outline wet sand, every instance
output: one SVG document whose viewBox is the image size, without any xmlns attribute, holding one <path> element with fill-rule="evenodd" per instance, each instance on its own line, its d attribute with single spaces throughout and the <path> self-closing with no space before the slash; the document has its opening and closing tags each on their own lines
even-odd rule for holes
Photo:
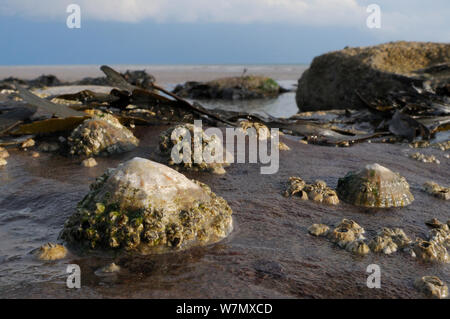
<svg viewBox="0 0 450 319">
<path fill-rule="evenodd" d="M 323 239 L 310 236 L 306 230 L 311 224 L 320 222 L 335 225 L 343 218 L 352 218 L 366 229 L 369 238 L 383 227 L 401 227 L 412 239 L 425 236 L 428 230 L 423 222 L 434 217 L 446 221 L 450 216 L 449 203 L 435 198 L 421 191 L 421 186 L 425 181 L 432 180 L 445 185 L 450 179 L 450 162 L 443 157 L 444 152 L 434 149 L 419 151 L 436 155 L 441 161 L 440 165 L 423 163 L 407 158 L 406 154 L 418 151 L 403 145 L 366 143 L 346 148 L 339 148 L 302 144 L 292 137 L 282 135 L 281 139 L 292 151 L 280 152 L 280 170 L 275 175 L 260 175 L 260 164 L 234 164 L 227 168 L 227 175 L 220 176 L 204 173 L 185 173 L 188 177 L 197 179 L 211 186 L 213 191 L 227 200 L 233 209 L 235 229 L 229 238 L 217 244 L 174 254 L 139 257 L 70 256 L 64 260 L 52 262 L 35 261 L 29 251 L 49 241 L 56 240 L 65 220 L 72 214 L 77 203 L 87 192 L 90 183 L 106 169 L 136 156 L 154 158 L 159 133 L 167 127 L 139 127 L 135 133 L 141 140 L 141 146 L 134 151 L 111 158 L 99 158 L 97 167 L 88 169 L 81 166 L 79 160 L 42 153 L 40 158 L 32 158 L 30 152 L 12 151 L 6 167 L 0 169 L 0 284 L 0 298 L 24 297 L 29 298 L 102 298 L 106 297 L 129 298 L 402 298 L 423 298 L 412 286 L 418 276 L 435 275 L 450 284 L 450 270 L 448 265 L 423 263 L 401 252 L 386 256 L 372 253 L 365 257 L 356 257 Z M 371 210 L 356 208 L 344 203 L 332 206 L 281 196 L 289 176 L 300 176 L 307 181 L 324 180 L 332 187 L 336 187 L 337 179 L 347 172 L 375 162 L 399 172 L 409 181 L 415 200 L 412 205 L 402 209 Z M 82 271 L 82 288 L 77 290 L 66 289 L 66 265 L 73 263 L 79 264 Z M 366 267 L 370 264 L 378 264 L 381 268 L 381 289 L 368 289 Z M 93 272 L 112 261 L 121 266 L 122 270 L 118 275 L 101 277 Z"/>
</svg>

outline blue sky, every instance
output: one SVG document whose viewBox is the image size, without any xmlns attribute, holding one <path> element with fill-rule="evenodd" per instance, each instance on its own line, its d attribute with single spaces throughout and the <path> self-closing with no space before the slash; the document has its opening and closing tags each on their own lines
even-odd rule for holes
<svg viewBox="0 0 450 319">
<path fill-rule="evenodd" d="M 396 40 L 408 40 L 450 42 L 450 0 L 421 1 L 417 0 L 376 1 L 338 0 L 108 0 L 0 0 L 0 36 L 5 45 L 0 46 L 0 65 L 76 64 L 214 64 L 309 63 L 315 55 L 349 46 L 371 45 Z M 78 3 L 81 9 L 81 29 L 69 29 L 66 25 L 66 6 L 71 3 Z M 369 29 L 366 25 L 367 14 L 366 9 L 373 2 L 381 7 L 381 29 Z"/>
</svg>

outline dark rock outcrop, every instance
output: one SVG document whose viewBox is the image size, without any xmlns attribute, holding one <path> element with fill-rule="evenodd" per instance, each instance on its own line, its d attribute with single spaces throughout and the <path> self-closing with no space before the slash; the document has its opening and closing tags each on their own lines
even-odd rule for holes
<svg viewBox="0 0 450 319">
<path fill-rule="evenodd" d="M 438 43 L 410 42 L 393 42 L 370 47 L 345 48 L 345 49 L 324 54 L 315 58 L 309 69 L 305 71 L 299 81 L 296 97 L 297 105 L 301 111 L 310 111 L 331 109 L 358 108 L 364 107 L 364 103 L 356 92 L 361 92 L 366 100 L 370 102 L 381 99 L 390 92 L 414 91 L 413 84 L 420 87 L 425 82 L 435 86 L 438 81 L 441 87 L 446 88 L 445 83 L 449 82 L 450 44 Z"/>
<path fill-rule="evenodd" d="M 277 82 L 270 78 L 261 76 L 242 76 L 238 77 L 231 77 L 219 79 L 207 82 L 187 82 L 183 85 L 179 85 L 174 89 L 173 93 L 185 98 L 200 99 L 240 100 L 253 99 L 270 98 L 275 97 L 282 93 L 286 92 L 287 90 L 280 87 Z"/>
</svg>

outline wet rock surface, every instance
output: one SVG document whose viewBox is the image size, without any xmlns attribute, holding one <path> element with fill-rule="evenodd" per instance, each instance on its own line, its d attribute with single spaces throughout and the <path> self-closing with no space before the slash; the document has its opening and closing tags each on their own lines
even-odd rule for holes
<svg viewBox="0 0 450 319">
<path fill-rule="evenodd" d="M 414 198 L 410 191 L 409 185 L 405 178 L 387 168 L 375 163 L 367 166 L 361 170 L 354 172 L 350 172 L 343 178 L 339 179 L 337 188 L 337 192 L 340 199 L 354 205 L 358 206 L 379 208 L 398 207 L 403 207 L 412 203 Z"/>
<path fill-rule="evenodd" d="M 215 195 L 206 184 L 191 181 L 183 175 L 164 165 L 140 158 L 135 158 L 113 169 L 109 170 L 92 184 L 90 193 L 80 202 L 76 213 L 67 220 L 61 237 L 72 244 L 82 245 L 92 249 L 125 249 L 129 251 L 137 251 L 144 254 L 164 252 L 183 249 L 194 246 L 214 243 L 226 237 L 232 230 L 231 209 L 223 198 Z"/>
<path fill-rule="evenodd" d="M 392 91 L 398 91 L 415 92 L 411 85 L 416 80 L 427 76 L 417 72 L 428 67 L 445 63 L 450 63 L 450 44 L 415 42 L 393 42 L 371 47 L 347 48 L 319 56 L 314 59 L 309 69 L 305 71 L 299 80 L 296 98 L 298 107 L 302 111 L 309 111 L 342 108 L 366 108 L 365 104 L 358 95 L 357 91 L 364 92 L 365 99 L 371 101 L 387 95 Z"/>
<path fill-rule="evenodd" d="M 182 97 L 197 99 L 211 99 L 234 100 L 257 99 L 275 97 L 286 91 L 279 86 L 277 82 L 270 78 L 261 76 L 244 76 L 240 77 L 234 77 L 218 79 L 208 82 L 186 82 L 184 85 L 180 85 L 175 88 L 173 92 Z"/>
<path fill-rule="evenodd" d="M 71 155 L 90 156 L 105 156 L 130 151 L 138 145 L 139 141 L 133 134 L 132 132 L 122 125 L 120 123 L 115 117 L 109 114 L 102 114 L 86 120 L 75 129 L 68 138 L 69 151 Z"/>
</svg>

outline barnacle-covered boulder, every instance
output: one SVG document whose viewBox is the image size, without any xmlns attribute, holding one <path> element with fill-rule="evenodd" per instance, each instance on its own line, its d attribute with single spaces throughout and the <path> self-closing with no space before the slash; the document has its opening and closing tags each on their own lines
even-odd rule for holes
<svg viewBox="0 0 450 319">
<path fill-rule="evenodd" d="M 439 278 L 435 276 L 424 276 L 417 279 L 414 283 L 414 287 L 419 291 L 423 293 L 428 297 L 432 298 L 441 299 L 448 297 L 448 288 L 443 281 Z"/>
<path fill-rule="evenodd" d="M 70 150 L 70 154 L 84 156 L 108 156 L 108 155 L 130 151 L 138 145 L 139 141 L 133 134 L 132 132 L 125 127 L 112 115 L 101 113 L 103 114 L 98 114 L 91 118 L 86 120 L 73 131 L 68 139 L 68 143 Z"/>
<path fill-rule="evenodd" d="M 345 177 L 338 180 L 337 191 L 340 199 L 348 203 L 358 206 L 379 208 L 398 207 L 403 207 L 409 205 L 414 199 L 409 189 L 409 185 L 405 178 L 387 168 L 375 163 L 367 166 L 361 170 L 356 172 L 349 172 Z"/>
<path fill-rule="evenodd" d="M 91 185 L 91 190 L 79 204 L 76 213 L 69 218 L 64 227 L 61 237 L 70 243 L 92 248 L 113 249 L 124 249 L 130 251 L 138 251 L 142 254 L 184 249 L 196 245 L 204 245 L 216 242 L 226 237 L 232 231 L 232 210 L 224 199 L 216 195 L 204 184 L 189 180 L 185 176 L 166 166 L 146 159 L 135 158 L 120 165 L 115 169 L 109 169 Z"/>
<path fill-rule="evenodd" d="M 160 137 L 159 148 L 160 154 L 168 165 L 172 166 L 176 169 L 181 169 L 197 171 L 209 171 L 216 174 L 226 174 L 224 167 L 229 166 L 226 160 L 226 156 L 221 139 L 215 134 L 208 136 L 201 128 L 191 124 L 182 124 L 171 128 L 161 133 Z M 178 158 L 172 156 L 172 151 L 176 149 Z M 211 158 L 204 158 L 205 150 L 207 154 L 211 154 Z"/>
</svg>

